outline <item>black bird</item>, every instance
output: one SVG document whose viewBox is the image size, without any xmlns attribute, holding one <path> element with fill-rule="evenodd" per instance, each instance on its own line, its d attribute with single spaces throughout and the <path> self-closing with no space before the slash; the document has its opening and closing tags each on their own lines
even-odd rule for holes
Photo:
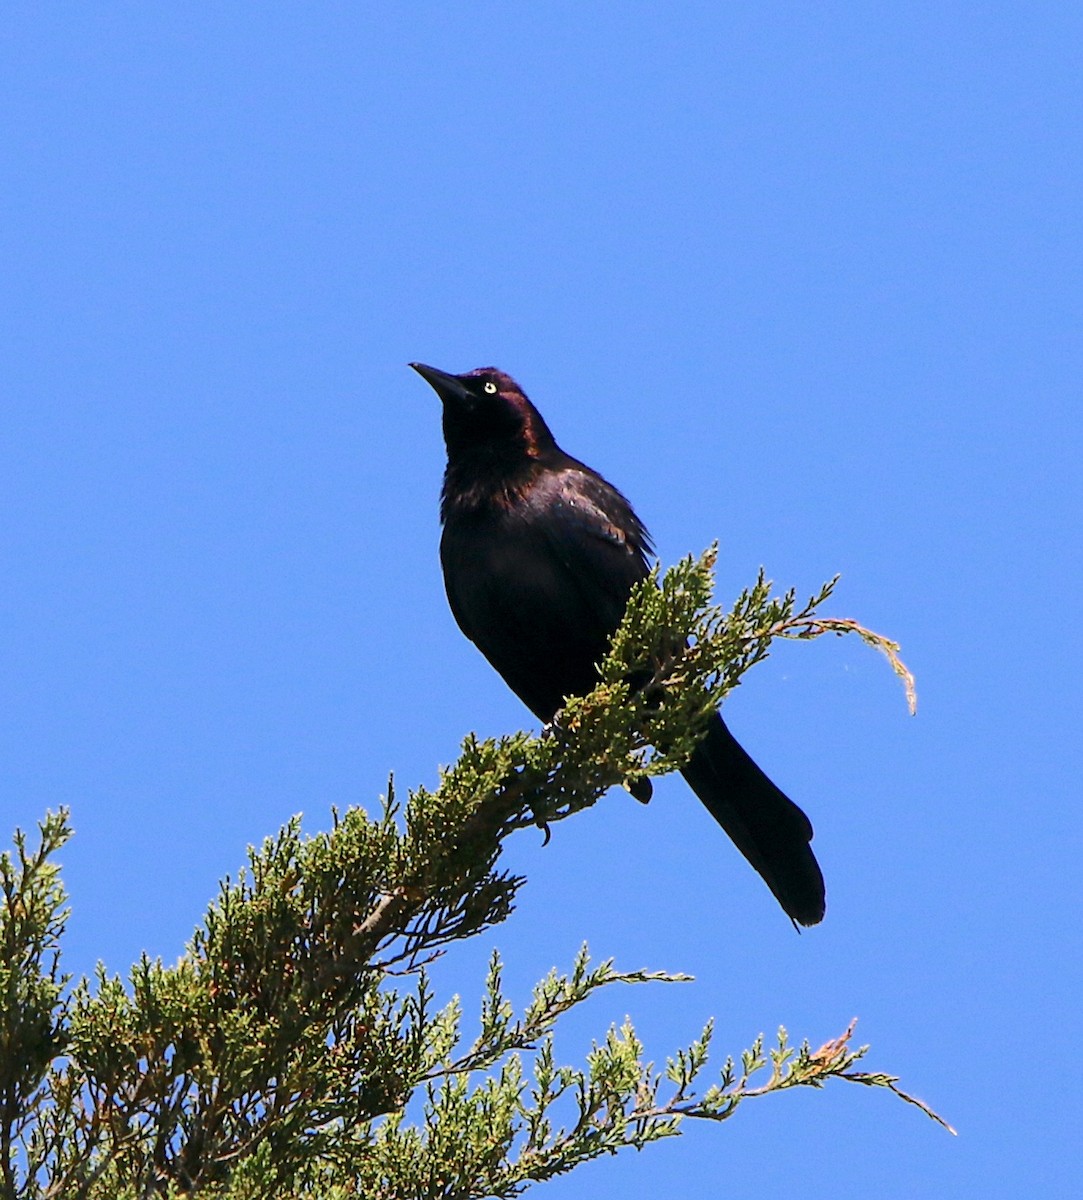
<svg viewBox="0 0 1083 1200">
<path fill-rule="evenodd" d="M 648 573 L 649 535 L 625 497 L 598 474 L 560 449 L 540 413 L 512 378 L 491 366 L 455 376 L 417 362 L 410 364 L 442 398 L 447 461 L 441 500 L 442 537 L 440 551 L 447 595 L 456 621 L 532 713 L 549 722 L 568 696 L 586 694 L 598 681 L 597 667 L 623 614 L 631 587 Z M 682 774 L 705 806 L 761 876 L 791 919 L 806 926 L 820 922 L 826 910 L 823 878 L 809 844 L 814 832 L 807 816 L 772 783 L 734 738 L 718 713 Z"/>
</svg>

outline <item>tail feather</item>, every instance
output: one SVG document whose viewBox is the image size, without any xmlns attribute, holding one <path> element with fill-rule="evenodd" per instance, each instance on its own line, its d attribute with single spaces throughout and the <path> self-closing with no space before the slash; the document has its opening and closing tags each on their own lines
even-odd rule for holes
<svg viewBox="0 0 1083 1200">
<path fill-rule="evenodd" d="M 689 785 L 765 882 L 793 921 L 808 926 L 821 922 L 825 912 L 825 890 L 821 871 L 809 844 L 814 832 L 806 815 L 775 786 L 734 738 L 718 714 L 708 726 L 708 732 L 682 772 Z"/>
</svg>

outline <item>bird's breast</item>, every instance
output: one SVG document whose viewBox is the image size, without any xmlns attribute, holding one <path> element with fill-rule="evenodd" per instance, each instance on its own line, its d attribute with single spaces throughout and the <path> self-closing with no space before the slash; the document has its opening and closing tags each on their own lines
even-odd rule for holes
<svg viewBox="0 0 1083 1200">
<path fill-rule="evenodd" d="M 441 556 L 448 599 L 457 623 L 512 688 L 536 715 L 548 720 L 568 695 L 588 692 L 597 680 L 596 664 L 604 657 L 612 631 L 620 621 L 628 589 L 614 591 L 610 582 L 596 577 L 587 563 L 578 572 L 538 517 L 495 509 L 461 515 L 446 522 L 441 543 Z"/>
</svg>

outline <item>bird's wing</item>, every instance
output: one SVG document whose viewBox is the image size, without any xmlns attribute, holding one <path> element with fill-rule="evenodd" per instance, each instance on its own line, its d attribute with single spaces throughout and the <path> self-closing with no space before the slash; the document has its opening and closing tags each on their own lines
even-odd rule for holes
<svg viewBox="0 0 1083 1200">
<path fill-rule="evenodd" d="M 608 639 L 623 616 L 631 588 L 648 573 L 647 555 L 651 552 L 650 536 L 623 495 L 593 472 L 577 465 L 545 477 L 537 486 L 544 491 L 544 504 L 537 506 L 545 515 L 537 521 L 538 533 L 566 572 L 565 585 L 577 590 Z"/>
<path fill-rule="evenodd" d="M 630 588 L 646 574 L 647 534 L 617 490 L 578 465 L 544 472 L 514 506 L 486 519 L 483 527 L 463 525 L 453 519 L 446 522 L 441 548 L 448 599 L 457 623 L 531 710 L 547 721 L 569 695 L 586 693 L 598 682 L 595 666 L 605 655 L 610 637 L 623 616 Z"/>
</svg>

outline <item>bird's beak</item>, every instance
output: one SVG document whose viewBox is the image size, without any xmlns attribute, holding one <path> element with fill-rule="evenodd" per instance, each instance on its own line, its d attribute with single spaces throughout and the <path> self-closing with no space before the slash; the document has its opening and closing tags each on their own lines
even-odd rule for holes
<svg viewBox="0 0 1083 1200">
<path fill-rule="evenodd" d="M 413 362 L 408 365 L 418 373 L 436 392 L 443 402 L 471 405 L 475 402 L 475 397 L 469 388 L 459 377 L 421 363 Z"/>
</svg>

